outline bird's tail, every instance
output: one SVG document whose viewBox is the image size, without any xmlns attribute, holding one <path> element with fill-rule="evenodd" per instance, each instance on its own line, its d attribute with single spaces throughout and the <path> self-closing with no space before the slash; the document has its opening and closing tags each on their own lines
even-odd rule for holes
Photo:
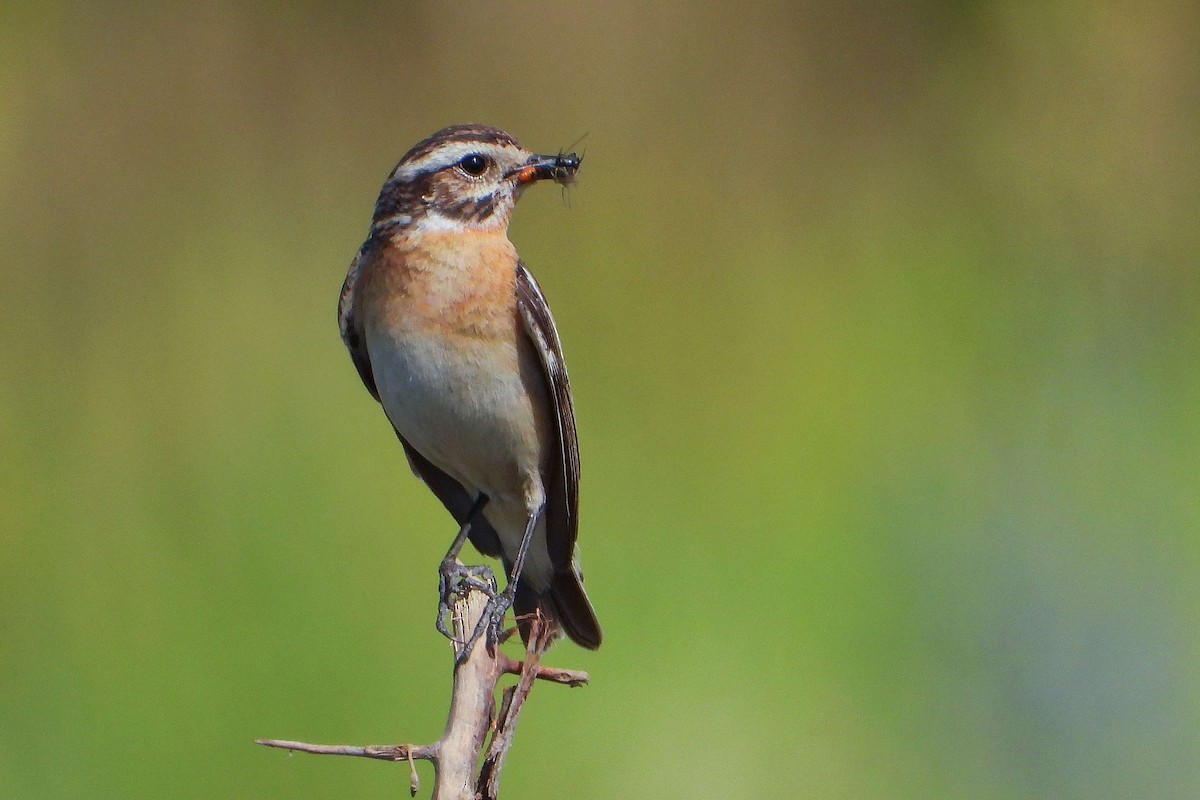
<svg viewBox="0 0 1200 800">
<path fill-rule="evenodd" d="M 548 590 L 541 592 L 534 590 L 524 581 L 519 581 L 514 598 L 514 609 L 522 639 L 528 645 L 533 617 L 538 611 L 575 643 L 587 649 L 598 649 L 602 640 L 602 632 L 594 610 L 587 596 L 577 569 L 572 565 L 555 575 Z"/>
</svg>

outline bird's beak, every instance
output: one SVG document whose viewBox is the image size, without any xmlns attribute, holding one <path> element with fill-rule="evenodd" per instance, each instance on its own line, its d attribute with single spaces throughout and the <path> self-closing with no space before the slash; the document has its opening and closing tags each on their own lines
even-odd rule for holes
<svg viewBox="0 0 1200 800">
<path fill-rule="evenodd" d="M 526 185 L 539 180 L 551 180 L 564 186 L 572 183 L 583 158 L 574 153 L 560 153 L 556 155 L 533 155 L 527 163 L 515 172 L 515 180 L 518 185 Z"/>
</svg>

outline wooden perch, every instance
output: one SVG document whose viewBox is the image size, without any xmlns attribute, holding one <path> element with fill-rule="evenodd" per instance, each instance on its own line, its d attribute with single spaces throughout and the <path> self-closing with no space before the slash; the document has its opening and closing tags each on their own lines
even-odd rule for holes
<svg viewBox="0 0 1200 800">
<path fill-rule="evenodd" d="M 445 730 L 435 743 L 423 745 L 326 745 L 274 739 L 256 739 L 257 744 L 306 753 L 354 756 L 409 763 L 411 793 L 415 796 L 420 787 L 414 760 L 431 760 L 435 768 L 434 800 L 497 800 L 500 771 L 512 741 L 521 708 L 536 679 L 576 686 L 588 683 L 587 673 L 541 666 L 540 658 L 553 639 L 552 631 L 536 619 L 524 661 L 515 661 L 501 651 L 491 632 L 476 638 L 469 653 L 462 652 L 488 608 L 489 595 L 478 587 L 463 582 L 453 598 L 453 622 L 455 663 L 450 707 Z M 520 675 L 516 685 L 505 688 L 499 712 L 496 707 L 495 691 L 500 677 L 506 674 Z M 492 734 L 481 769 L 476 769 L 490 730 Z M 494 587 L 494 578 L 488 569 L 485 578 Z"/>
</svg>

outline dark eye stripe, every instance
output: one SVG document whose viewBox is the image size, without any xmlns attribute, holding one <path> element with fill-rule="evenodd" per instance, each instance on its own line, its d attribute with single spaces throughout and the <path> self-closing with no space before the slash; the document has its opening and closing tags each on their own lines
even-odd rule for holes
<svg viewBox="0 0 1200 800">
<path fill-rule="evenodd" d="M 438 212 L 449 217 L 471 222 L 481 222 L 491 217 L 497 207 L 495 195 L 491 194 L 480 198 L 466 199 L 437 206 Z"/>
</svg>

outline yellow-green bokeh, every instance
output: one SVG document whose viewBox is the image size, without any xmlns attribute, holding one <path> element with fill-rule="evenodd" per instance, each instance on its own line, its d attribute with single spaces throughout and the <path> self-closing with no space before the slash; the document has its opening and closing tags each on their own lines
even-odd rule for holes
<svg viewBox="0 0 1200 800">
<path fill-rule="evenodd" d="M 511 234 L 552 301 L 573 374 L 583 459 L 581 551 L 607 642 L 595 655 L 561 644 L 552 659 L 593 673 L 589 689 L 539 688 L 527 709 L 503 780 L 507 797 L 1176 798 L 1200 794 L 1200 627 L 1200 10 L 1191 3 L 1013 3 L 822 4 L 556 3 L 9 5 L 0 10 L 0 798 L 401 797 L 406 770 L 357 761 L 290 757 L 249 744 L 258 735 L 360 743 L 435 739 L 444 717 L 449 654 L 433 628 L 435 565 L 454 530 L 447 515 L 409 473 L 397 444 L 343 352 L 332 313 L 345 266 L 364 235 L 377 186 L 409 144 L 447 123 L 478 120 L 511 129 L 529 147 L 552 151 L 587 133 L 581 181 L 564 203 L 552 188 L 527 194 Z"/>
</svg>

